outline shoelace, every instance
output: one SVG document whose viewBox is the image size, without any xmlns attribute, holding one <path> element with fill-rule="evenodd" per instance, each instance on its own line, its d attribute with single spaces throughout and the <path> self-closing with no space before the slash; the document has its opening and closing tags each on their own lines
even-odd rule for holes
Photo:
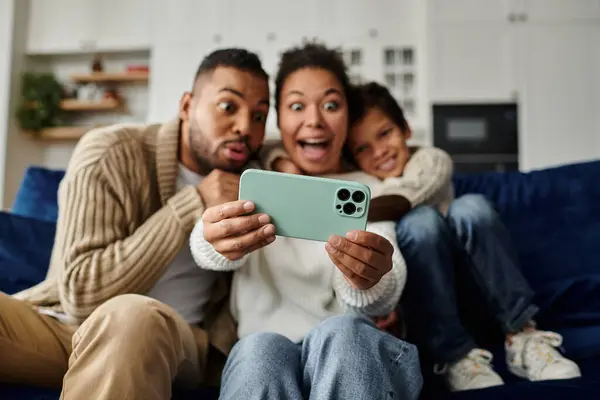
<svg viewBox="0 0 600 400">
<path fill-rule="evenodd" d="M 458 367 L 457 370 L 460 374 L 471 379 L 482 372 L 486 371 L 485 367 L 489 367 L 493 359 L 493 355 L 489 351 L 481 349 L 474 349 L 462 360 L 454 365 Z M 433 372 L 438 375 L 441 375 L 446 373 L 448 369 L 448 364 L 442 366 L 435 364 Z"/>
<path fill-rule="evenodd" d="M 560 361 L 561 358 L 555 348 L 559 348 L 562 344 L 562 336 L 553 332 L 541 331 L 537 331 L 527 335 L 527 336 L 524 340 L 523 349 L 523 353 L 525 365 L 537 374 L 546 366 Z"/>
</svg>

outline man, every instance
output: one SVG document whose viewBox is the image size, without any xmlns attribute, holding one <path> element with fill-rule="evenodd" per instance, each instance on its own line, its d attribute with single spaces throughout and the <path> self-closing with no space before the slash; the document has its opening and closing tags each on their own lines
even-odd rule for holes
<svg viewBox="0 0 600 400">
<path fill-rule="evenodd" d="M 78 144 L 59 190 L 59 213 L 55 243 L 47 279 L 39 285 L 11 297 L 0 294 L 0 380 L 34 385 L 63 386 L 63 399 L 170 399 L 172 380 L 190 387 L 207 382 L 218 363 L 220 368 L 235 339 L 235 328 L 224 304 L 228 298 L 227 275 L 204 271 L 195 265 L 187 243 L 191 230 L 205 208 L 237 199 L 239 173 L 262 145 L 269 106 L 268 78 L 256 55 L 240 49 L 224 49 L 208 55 L 198 69 L 192 92 L 182 95 L 178 120 L 161 125 L 121 125 L 90 131 Z"/>
</svg>

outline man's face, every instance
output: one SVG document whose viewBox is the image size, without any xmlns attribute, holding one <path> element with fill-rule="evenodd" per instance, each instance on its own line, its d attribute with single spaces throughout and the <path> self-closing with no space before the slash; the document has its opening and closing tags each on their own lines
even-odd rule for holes
<svg viewBox="0 0 600 400">
<path fill-rule="evenodd" d="M 231 67 L 218 67 L 213 71 L 202 75 L 197 79 L 193 92 L 184 94 L 180 104 L 180 117 L 182 121 L 182 150 L 185 156 L 189 156 L 197 172 L 205 174 L 214 168 L 232 172 L 240 172 L 252 156 L 261 146 L 264 138 L 266 121 L 269 109 L 269 89 L 267 80 L 257 75 Z"/>
</svg>

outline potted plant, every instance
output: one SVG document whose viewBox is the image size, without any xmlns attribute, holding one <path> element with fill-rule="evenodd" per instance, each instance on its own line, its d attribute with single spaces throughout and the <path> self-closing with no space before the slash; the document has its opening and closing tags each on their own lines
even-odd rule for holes
<svg viewBox="0 0 600 400">
<path fill-rule="evenodd" d="M 22 100 L 16 115 L 20 128 L 27 131 L 38 132 L 43 129 L 60 125 L 61 109 L 61 101 L 63 89 L 60 83 L 53 74 L 47 73 L 38 73 L 28 72 L 23 75 L 22 86 Z"/>
</svg>

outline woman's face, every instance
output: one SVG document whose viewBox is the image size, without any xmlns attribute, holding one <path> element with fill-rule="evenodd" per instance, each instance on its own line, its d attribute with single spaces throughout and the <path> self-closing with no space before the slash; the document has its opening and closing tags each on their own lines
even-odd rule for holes
<svg viewBox="0 0 600 400">
<path fill-rule="evenodd" d="M 320 68 L 303 68 L 289 75 L 283 83 L 278 113 L 280 129 L 283 143 L 286 150 L 295 164 L 309 175 L 318 175 L 341 172 L 341 152 L 347 136 L 348 122 L 348 109 L 344 90 L 335 75 L 328 71 Z"/>
<path fill-rule="evenodd" d="M 383 112 L 379 108 L 375 107 L 368 110 L 363 118 L 351 127 L 347 145 L 360 169 L 381 179 L 401 176 L 409 158 L 409 152 L 406 140 L 410 138 L 411 134 L 410 130 L 404 132 Z"/>
</svg>

